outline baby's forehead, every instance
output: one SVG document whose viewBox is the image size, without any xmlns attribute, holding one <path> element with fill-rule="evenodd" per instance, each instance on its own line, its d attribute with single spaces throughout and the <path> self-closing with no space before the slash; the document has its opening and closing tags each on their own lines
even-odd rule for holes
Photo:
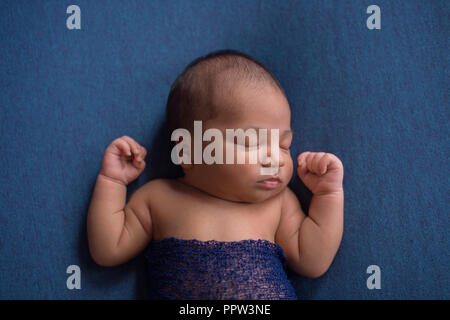
<svg viewBox="0 0 450 320">
<path fill-rule="evenodd" d="M 240 81 L 236 82 L 228 80 L 224 81 L 220 81 L 216 78 L 215 84 L 211 86 L 211 90 L 209 94 L 214 102 L 218 106 L 225 108 L 239 107 L 241 108 L 250 105 L 258 100 L 276 97 L 279 99 L 284 99 L 284 94 L 277 88 L 270 84 L 257 82 L 248 82 Z"/>
<path fill-rule="evenodd" d="M 227 106 L 222 106 L 218 112 L 212 117 L 208 123 L 207 127 L 216 127 L 223 130 L 228 129 L 235 129 L 240 128 L 244 129 L 253 128 L 257 131 L 260 129 L 264 129 L 277 128 L 281 130 L 290 130 L 290 113 L 289 109 L 282 106 L 277 107 L 281 110 L 275 113 L 273 109 L 266 106 L 242 104 L 231 104 Z"/>
<path fill-rule="evenodd" d="M 228 76 L 226 73 L 222 73 L 208 80 L 212 80 L 203 88 L 204 102 L 199 112 L 203 113 L 211 126 L 217 126 L 230 128 L 246 126 L 247 123 L 269 127 L 277 126 L 279 125 L 285 127 L 289 125 L 290 121 L 290 112 L 288 103 L 282 91 L 271 83 L 260 81 L 252 81 L 238 80 Z"/>
<path fill-rule="evenodd" d="M 262 112 L 275 113 L 285 111 L 290 109 L 288 101 L 282 92 L 276 88 L 267 85 L 258 87 L 236 86 L 234 88 L 215 96 L 216 99 L 214 103 L 218 113 L 223 113 L 224 115 L 241 116 L 250 116 Z"/>
</svg>

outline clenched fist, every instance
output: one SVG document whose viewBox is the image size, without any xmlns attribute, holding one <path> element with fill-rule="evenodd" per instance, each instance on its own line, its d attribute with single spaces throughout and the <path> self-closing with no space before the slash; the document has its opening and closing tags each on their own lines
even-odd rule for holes
<svg viewBox="0 0 450 320">
<path fill-rule="evenodd" d="M 122 184 L 126 185 L 135 180 L 143 171 L 146 165 L 144 159 L 147 153 L 146 149 L 140 145 L 130 137 L 124 136 L 113 141 L 106 149 L 102 161 L 100 173 L 105 176 L 117 181 Z"/>
<path fill-rule="evenodd" d="M 318 152 L 303 152 L 297 157 L 298 167 L 297 171 L 300 178 L 308 189 L 310 189 L 313 194 L 318 195 L 343 191 L 342 181 L 343 183 L 343 165 L 339 158 L 330 153 Z"/>
</svg>

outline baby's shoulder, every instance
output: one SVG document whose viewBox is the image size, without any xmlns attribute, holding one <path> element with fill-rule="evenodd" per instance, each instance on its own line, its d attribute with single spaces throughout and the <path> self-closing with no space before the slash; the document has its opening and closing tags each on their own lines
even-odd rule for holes
<svg viewBox="0 0 450 320">
<path fill-rule="evenodd" d="M 180 183 L 175 179 L 168 179 L 158 178 L 148 182 L 142 187 L 144 190 L 146 200 L 149 206 L 153 208 L 154 211 L 165 211 L 168 207 L 172 207 L 172 205 L 180 205 L 186 199 L 184 190 L 180 187 Z"/>
<path fill-rule="evenodd" d="M 154 179 L 148 182 L 141 187 L 145 189 L 145 192 L 152 194 L 155 197 L 159 197 L 165 199 L 170 196 L 175 196 L 179 197 L 186 193 L 185 188 L 182 184 L 175 179 L 157 178 L 159 179 Z"/>
<path fill-rule="evenodd" d="M 169 190 L 173 190 L 175 187 L 175 183 L 174 179 L 170 179 L 158 178 L 159 179 L 154 179 L 150 181 L 143 185 L 148 191 L 157 192 L 166 192 Z"/>
</svg>

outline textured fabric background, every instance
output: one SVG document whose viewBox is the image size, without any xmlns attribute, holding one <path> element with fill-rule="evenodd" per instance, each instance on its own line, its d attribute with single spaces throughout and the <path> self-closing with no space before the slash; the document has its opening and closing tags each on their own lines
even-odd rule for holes
<svg viewBox="0 0 450 320">
<path fill-rule="evenodd" d="M 85 229 L 87 209 L 104 150 L 111 141 L 122 135 L 130 135 L 149 150 L 147 170 L 129 186 L 128 196 L 149 179 L 173 175 L 162 141 L 164 107 L 171 83 L 190 61 L 213 50 L 228 48 L 248 53 L 269 67 L 285 88 L 292 110 L 292 127 L 295 132 L 292 151 L 294 157 L 303 151 L 324 151 L 336 154 L 344 163 L 345 228 L 341 247 L 330 269 L 323 277 L 311 280 L 289 273 L 300 299 L 390 299 L 449 298 L 449 106 L 448 65 L 449 1 L 324 1 L 237 1 L 155 1 L 18 1 L 0 1 L 0 184 L 0 299 L 134 299 L 147 297 L 143 255 L 121 266 L 110 268 L 98 267 L 89 256 Z M 367 267 L 373 264 L 381 267 L 381 290 L 370 290 L 366 288 Z M 66 9 L 71 3 L 81 7 L 81 30 L 68 30 Z M 381 7 L 381 30 L 368 30 L 366 9 L 371 3 Z M 81 268 L 81 290 L 68 290 L 66 268 L 73 263 Z M 311 195 L 295 175 L 291 184 L 307 211 Z"/>
</svg>

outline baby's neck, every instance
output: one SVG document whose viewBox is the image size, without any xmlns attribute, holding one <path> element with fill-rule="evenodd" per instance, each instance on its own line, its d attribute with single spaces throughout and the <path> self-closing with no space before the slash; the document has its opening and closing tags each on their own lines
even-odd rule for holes
<svg viewBox="0 0 450 320">
<path fill-rule="evenodd" d="M 191 176 L 185 174 L 185 175 L 181 177 L 176 179 L 177 181 L 185 187 L 189 189 L 198 196 L 202 197 L 204 202 L 205 201 L 213 201 L 220 202 L 228 204 L 235 203 L 243 204 L 243 205 L 247 204 L 251 204 L 250 203 L 239 201 L 235 201 L 223 198 L 214 194 L 210 193 L 202 187 L 202 185 L 198 183 L 198 180 Z"/>
</svg>

